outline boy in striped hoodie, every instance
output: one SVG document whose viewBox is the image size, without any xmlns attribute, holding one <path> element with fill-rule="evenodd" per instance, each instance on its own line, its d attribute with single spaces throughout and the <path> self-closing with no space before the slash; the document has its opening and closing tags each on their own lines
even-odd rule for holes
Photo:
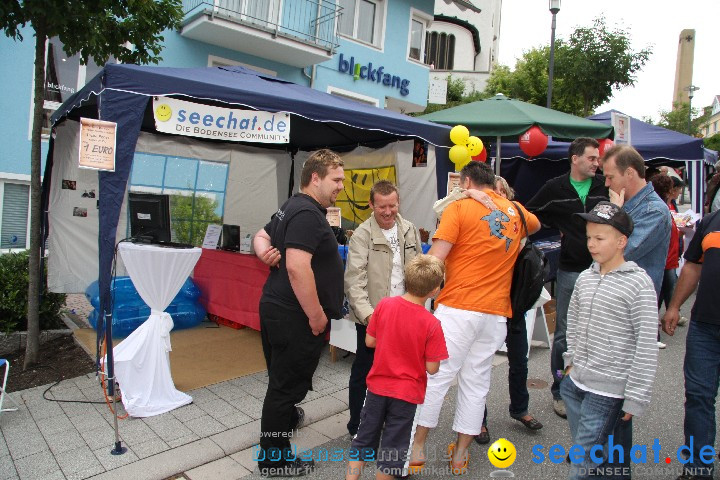
<svg viewBox="0 0 720 480">
<path fill-rule="evenodd" d="M 609 202 L 600 202 L 589 213 L 575 214 L 586 221 L 587 245 L 594 261 L 590 268 L 580 274 L 571 297 L 567 325 L 567 350 L 563 355 L 566 368 L 560 391 L 566 406 L 573 444 L 583 449 L 572 448 L 569 457 L 571 465 L 569 478 L 573 480 L 595 477 L 630 478 L 630 451 L 632 443 L 632 417 L 643 413 L 649 404 L 657 363 L 657 309 L 656 296 L 652 281 L 645 271 L 633 262 L 624 260 L 623 252 L 633 228 L 633 221 L 623 209 Z"/>
</svg>

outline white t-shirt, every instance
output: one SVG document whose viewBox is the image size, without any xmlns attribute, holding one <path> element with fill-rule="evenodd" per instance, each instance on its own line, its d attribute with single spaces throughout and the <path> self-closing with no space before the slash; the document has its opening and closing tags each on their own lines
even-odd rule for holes
<svg viewBox="0 0 720 480">
<path fill-rule="evenodd" d="M 398 231 L 397 222 L 391 229 L 381 229 L 393 253 L 393 264 L 391 276 L 389 296 L 397 296 L 405 293 L 404 276 L 400 246 L 397 230 Z"/>
</svg>

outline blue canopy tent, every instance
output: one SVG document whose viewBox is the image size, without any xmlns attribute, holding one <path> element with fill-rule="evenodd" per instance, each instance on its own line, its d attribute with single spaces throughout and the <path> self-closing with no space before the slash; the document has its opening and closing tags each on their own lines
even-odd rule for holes
<svg viewBox="0 0 720 480">
<path fill-rule="evenodd" d="M 66 119 L 93 118 L 117 123 L 117 139 L 115 172 L 99 172 L 99 260 L 100 320 L 111 312 L 110 282 L 118 221 L 140 131 L 155 132 L 151 101 L 154 96 L 166 96 L 190 100 L 199 103 L 272 112 L 288 112 L 291 116 L 290 144 L 277 147 L 293 151 L 326 148 L 349 150 L 359 145 L 380 146 L 393 141 L 418 138 L 437 146 L 448 144 L 450 128 L 328 94 L 241 67 L 191 68 L 173 68 L 115 64 L 109 64 L 83 88 L 65 102 L 50 118 L 54 128 Z M 43 185 L 43 236 L 47 237 L 47 219 L 49 188 L 52 181 L 53 139 L 51 135 Z M 102 324 L 98 324 L 98 332 L 102 332 Z M 108 334 L 108 349 L 112 345 Z"/>
<path fill-rule="evenodd" d="M 704 163 L 705 155 L 702 139 L 680 133 L 643 122 L 630 116 L 631 143 L 648 163 L 655 165 L 687 166 L 688 177 L 692 193 L 692 207 L 697 213 L 702 211 L 704 191 Z M 546 150 L 538 157 L 529 162 L 525 160 L 525 156 L 516 144 L 502 144 L 503 157 L 502 174 L 518 189 L 520 201 L 529 199 L 547 180 L 563 173 L 569 169 L 567 161 L 569 143 L 551 140 Z M 607 124 L 611 124 L 611 114 L 616 111 L 610 110 L 587 118 Z"/>
</svg>

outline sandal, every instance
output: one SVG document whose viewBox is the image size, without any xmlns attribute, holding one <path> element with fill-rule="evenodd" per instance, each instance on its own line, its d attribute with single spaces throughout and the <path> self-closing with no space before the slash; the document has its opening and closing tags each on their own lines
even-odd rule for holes
<svg viewBox="0 0 720 480">
<path fill-rule="evenodd" d="M 466 452 L 465 459 L 463 465 L 459 467 L 454 466 L 453 461 L 453 457 L 456 446 L 454 442 L 449 444 L 447 451 L 450 458 L 449 461 L 450 470 L 453 475 L 461 475 L 467 472 L 469 461 L 469 451 Z"/>
<path fill-rule="evenodd" d="M 486 431 L 481 431 L 481 433 L 476 436 L 475 437 L 475 442 L 482 445 L 487 444 L 490 442 L 490 436 L 487 427 L 482 427 L 486 429 L 484 430 Z"/>
<path fill-rule="evenodd" d="M 531 430 L 539 430 L 543 428 L 543 424 L 533 417 L 531 416 L 532 417 L 528 420 L 524 419 L 521 417 L 511 417 L 514 419 L 520 422 L 526 427 Z"/>
<path fill-rule="evenodd" d="M 407 469 L 407 475 L 410 476 L 408 475 L 420 474 L 424 468 L 425 466 L 425 462 L 415 465 L 409 465 Z"/>
</svg>

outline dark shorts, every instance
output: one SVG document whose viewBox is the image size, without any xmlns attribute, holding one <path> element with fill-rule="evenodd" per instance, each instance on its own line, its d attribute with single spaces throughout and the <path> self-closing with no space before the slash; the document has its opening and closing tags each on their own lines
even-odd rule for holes
<svg viewBox="0 0 720 480">
<path fill-rule="evenodd" d="M 368 390 L 360 418 L 360 424 L 357 434 L 352 441 L 350 450 L 352 458 L 357 458 L 364 461 L 377 461 L 377 468 L 385 474 L 396 476 L 404 475 L 407 468 L 412 439 L 414 434 L 415 420 L 417 405 L 403 400 L 377 395 Z"/>
</svg>

